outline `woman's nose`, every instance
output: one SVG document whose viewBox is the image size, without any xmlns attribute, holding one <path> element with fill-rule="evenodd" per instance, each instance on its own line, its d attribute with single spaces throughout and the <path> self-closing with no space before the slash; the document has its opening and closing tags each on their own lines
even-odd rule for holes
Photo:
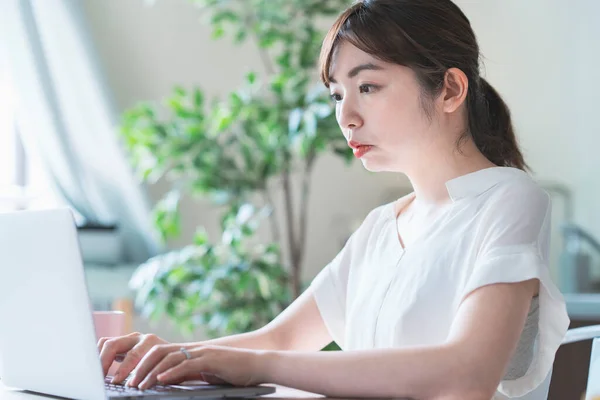
<svg viewBox="0 0 600 400">
<path fill-rule="evenodd" d="M 355 129 L 361 126 L 363 122 L 361 117 L 356 108 L 350 100 L 344 99 L 339 104 L 337 110 L 337 117 L 338 123 L 342 129 Z"/>
</svg>

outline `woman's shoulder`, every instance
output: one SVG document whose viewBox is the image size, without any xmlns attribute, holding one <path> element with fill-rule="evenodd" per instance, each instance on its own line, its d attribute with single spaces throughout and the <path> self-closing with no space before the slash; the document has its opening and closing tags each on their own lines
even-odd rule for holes
<svg viewBox="0 0 600 400">
<path fill-rule="evenodd" d="M 551 209 L 550 195 L 526 172 L 514 179 L 510 179 L 500 183 L 486 194 L 486 196 L 482 196 L 482 203 L 478 209 L 478 223 L 481 228 L 476 231 L 487 238 L 503 237 L 502 241 L 516 242 L 518 238 L 532 243 L 544 238 L 550 229 Z"/>
<path fill-rule="evenodd" d="M 550 196 L 528 173 L 524 172 L 516 177 L 501 182 L 488 192 L 486 196 L 482 199 L 485 207 L 490 212 L 497 215 L 507 213 L 511 215 L 517 215 L 545 214 L 548 210 L 550 206 Z"/>
</svg>

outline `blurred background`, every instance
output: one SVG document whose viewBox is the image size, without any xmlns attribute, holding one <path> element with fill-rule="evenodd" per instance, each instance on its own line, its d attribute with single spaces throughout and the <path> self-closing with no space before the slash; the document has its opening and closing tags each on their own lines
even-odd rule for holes
<svg viewBox="0 0 600 400">
<path fill-rule="evenodd" d="M 246 0 L 233 1 L 145 0 L 5 0 L 0 7 L 0 211 L 7 211 L 65 206 L 74 209 L 92 303 L 95 310 L 122 309 L 129 313 L 129 330 L 152 331 L 171 341 L 197 339 L 253 329 L 281 311 L 339 251 L 347 238 L 371 209 L 412 191 L 405 176 L 368 173 L 349 153 L 315 73 L 319 47 L 330 22 L 352 1 Z M 483 52 L 483 74 L 509 104 L 525 158 L 535 178 L 553 198 L 551 273 L 566 298 L 573 327 L 600 322 L 600 166 L 597 106 L 600 27 L 595 22 L 600 13 L 600 3 L 593 0 L 562 1 L 554 0 L 455 0 L 470 19 Z M 576 363 L 585 363 L 585 351 L 574 350 L 563 356 Z"/>
</svg>

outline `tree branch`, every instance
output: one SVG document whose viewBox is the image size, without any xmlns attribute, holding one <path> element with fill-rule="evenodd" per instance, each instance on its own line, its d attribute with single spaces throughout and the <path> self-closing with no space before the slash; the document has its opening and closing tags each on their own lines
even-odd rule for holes
<svg viewBox="0 0 600 400">
<path fill-rule="evenodd" d="M 300 274 L 299 272 L 297 243 L 295 235 L 295 228 L 293 212 L 293 206 L 290 177 L 290 156 L 288 152 L 286 155 L 286 164 L 283 169 L 282 184 L 283 184 L 285 204 L 287 224 L 288 243 L 289 247 L 291 263 L 290 263 L 292 271 L 292 286 L 294 299 L 298 297 L 300 293 L 299 292 L 300 284 L 299 280 Z"/>
<path fill-rule="evenodd" d="M 277 218 L 276 213 L 276 209 L 270 191 L 268 187 L 268 183 L 269 182 L 265 183 L 265 188 L 263 192 L 266 202 L 272 206 L 272 212 L 269 218 L 271 225 L 271 229 L 273 240 L 276 243 L 281 244 L 281 237 Z"/>
<path fill-rule="evenodd" d="M 262 62 L 268 75 L 272 75 L 276 72 L 272 61 L 266 49 L 260 46 L 259 38 L 254 28 L 257 22 L 257 18 L 255 13 L 252 7 L 248 7 L 246 2 L 243 3 L 246 5 L 245 9 L 247 18 L 245 18 L 246 29 L 252 32 L 251 36 L 256 45 Z"/>
<path fill-rule="evenodd" d="M 303 178 L 302 187 L 302 193 L 300 217 L 300 229 L 299 250 L 298 248 L 299 256 L 298 264 L 302 264 L 306 243 L 306 234 L 308 222 L 308 209 L 310 194 L 310 181 L 312 169 L 314 164 L 315 156 L 314 148 L 311 148 L 311 150 L 307 157 Z"/>
</svg>

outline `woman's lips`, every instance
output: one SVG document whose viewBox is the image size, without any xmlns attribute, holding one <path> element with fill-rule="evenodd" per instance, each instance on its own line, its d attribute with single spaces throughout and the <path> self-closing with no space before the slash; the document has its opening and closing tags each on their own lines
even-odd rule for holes
<svg viewBox="0 0 600 400">
<path fill-rule="evenodd" d="M 353 152 L 355 157 L 360 159 L 362 157 L 368 152 L 372 149 L 373 146 L 371 145 L 360 145 L 355 148 L 353 148 Z"/>
</svg>

